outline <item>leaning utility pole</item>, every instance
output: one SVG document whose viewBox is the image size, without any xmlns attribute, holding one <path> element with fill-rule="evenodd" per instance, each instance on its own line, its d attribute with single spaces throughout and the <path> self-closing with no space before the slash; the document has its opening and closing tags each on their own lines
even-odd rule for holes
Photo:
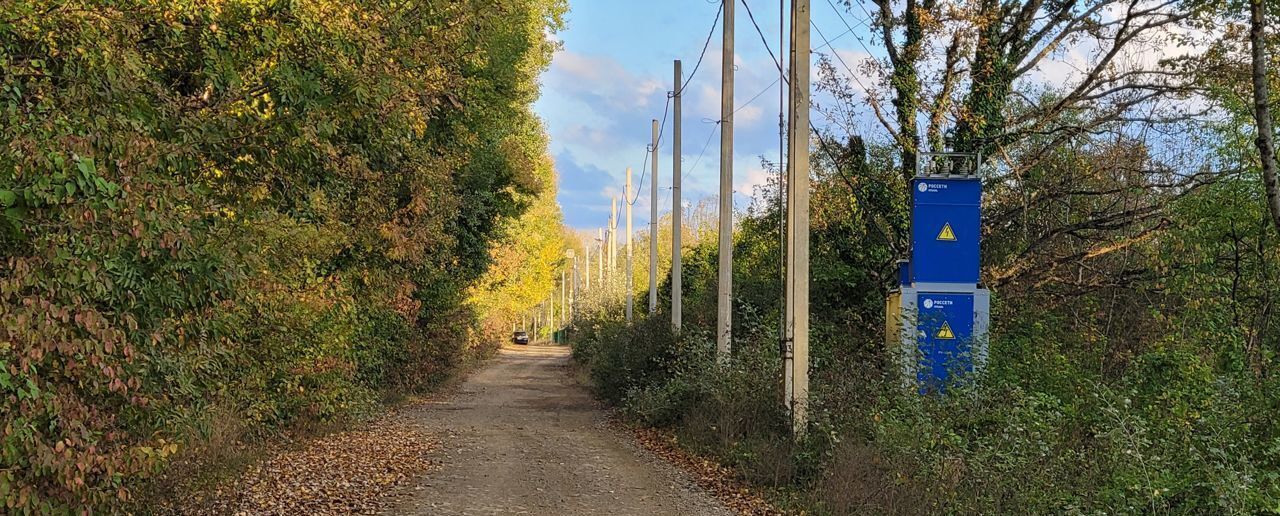
<svg viewBox="0 0 1280 516">
<path fill-rule="evenodd" d="M 672 326 L 674 331 L 679 332 L 682 325 L 681 235 L 682 231 L 681 198 L 681 169 L 682 135 L 681 123 L 682 69 L 680 60 L 674 60 L 673 123 L 672 147 L 673 151 L 672 192 L 672 245 L 671 294 Z"/>
<path fill-rule="evenodd" d="M 634 265 L 632 243 L 632 217 L 633 213 L 632 204 L 632 170 L 629 166 L 626 170 L 626 178 L 624 194 L 626 229 L 624 234 L 626 258 L 626 271 L 624 277 L 624 286 L 626 297 L 625 319 L 629 324 L 633 319 L 634 288 L 632 288 L 633 278 L 632 279 Z"/>
<path fill-rule="evenodd" d="M 722 361 L 727 360 L 731 349 L 732 337 L 733 211 L 733 140 L 734 82 L 734 0 L 722 1 L 724 23 L 723 27 L 721 119 L 720 177 L 719 202 L 719 256 L 716 341 L 717 345 L 717 358 Z"/>
<path fill-rule="evenodd" d="M 792 414 L 793 435 L 802 435 L 807 425 L 809 346 L 809 189 L 810 27 L 810 0 L 792 0 L 791 27 L 790 111 L 788 186 L 786 288 L 786 347 L 783 353 L 786 361 L 786 402 Z"/>
<path fill-rule="evenodd" d="M 657 272 L 658 250 L 658 151 L 659 121 L 654 118 L 651 122 L 651 185 L 650 210 L 649 271 L 649 314 L 657 313 Z"/>
</svg>

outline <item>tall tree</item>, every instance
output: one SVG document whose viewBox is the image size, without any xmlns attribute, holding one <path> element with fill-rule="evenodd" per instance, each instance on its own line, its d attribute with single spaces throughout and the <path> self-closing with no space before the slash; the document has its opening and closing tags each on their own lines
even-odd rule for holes
<svg viewBox="0 0 1280 516">
<path fill-rule="evenodd" d="M 1251 69 L 1253 89 L 1254 116 L 1256 121 L 1258 134 L 1255 142 L 1260 154 L 1263 180 L 1266 191 L 1267 204 L 1274 226 L 1280 231 L 1280 182 L 1277 178 L 1273 122 L 1269 107 L 1269 87 L 1266 71 L 1266 14 L 1262 0 L 1250 0 L 1250 21 Z"/>
<path fill-rule="evenodd" d="M 901 158 L 910 165 L 919 149 L 918 119 L 927 121 L 926 133 L 930 147 L 939 151 L 945 127 L 954 125 L 958 150 L 982 152 L 988 158 L 1032 137 L 1050 135 L 1059 143 L 1107 123 L 1124 118 L 1134 109 L 1186 88 L 1170 80 L 1170 73 L 1155 63 L 1132 59 L 1134 55 L 1153 51 L 1149 46 L 1190 15 L 1176 0 L 981 0 L 964 3 L 910 0 L 900 4 L 887 0 L 869 0 L 876 7 L 875 24 L 888 56 L 887 63 L 875 63 L 892 93 L 893 123 L 880 113 L 875 92 L 869 100 L 880 121 L 902 149 Z M 1021 79 L 1035 81 L 1041 67 L 1069 45 L 1076 49 L 1075 73 L 1050 86 L 1054 94 L 1034 96 L 1014 89 Z"/>
</svg>

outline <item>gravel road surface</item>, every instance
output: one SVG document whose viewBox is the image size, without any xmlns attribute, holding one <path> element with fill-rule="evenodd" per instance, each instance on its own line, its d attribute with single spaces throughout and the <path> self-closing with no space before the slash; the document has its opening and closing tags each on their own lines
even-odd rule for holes
<svg viewBox="0 0 1280 516">
<path fill-rule="evenodd" d="M 642 514 L 719 515 L 732 513 L 677 469 L 636 446 L 633 438 L 611 429 L 600 406 L 570 377 L 568 347 L 534 346 L 506 346 L 496 358 L 468 378 L 454 394 L 409 410 L 404 416 L 440 441 L 430 459 L 440 467 L 415 482 L 386 509 L 387 514 L 475 515 L 500 514 L 569 515 L 604 514 Z"/>
</svg>

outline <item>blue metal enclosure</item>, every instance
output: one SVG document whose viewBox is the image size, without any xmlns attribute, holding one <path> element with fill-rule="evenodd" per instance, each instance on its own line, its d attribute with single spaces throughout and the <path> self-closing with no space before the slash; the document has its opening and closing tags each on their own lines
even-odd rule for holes
<svg viewBox="0 0 1280 516">
<path fill-rule="evenodd" d="M 924 387 L 941 389 L 954 374 L 959 376 L 972 371 L 971 348 L 974 326 L 974 295 L 970 293 L 950 293 L 922 292 L 918 295 L 917 341 L 920 354 L 916 380 Z"/>
<path fill-rule="evenodd" d="M 926 166 L 918 165 L 916 178 L 912 179 L 911 248 L 900 288 L 891 292 L 886 304 L 886 341 L 901 371 L 903 380 L 922 392 L 943 392 L 946 387 L 982 369 L 986 362 L 990 307 L 989 291 L 979 288 L 981 211 L 981 183 L 976 174 L 978 158 L 973 155 L 950 153 L 922 154 L 921 160 L 949 164 L 945 174 L 931 174 Z M 956 173 L 954 163 L 971 158 L 973 165 L 966 173 Z"/>
<path fill-rule="evenodd" d="M 917 178 L 912 181 L 911 240 L 911 279 L 913 283 L 957 283 L 974 284 L 978 283 L 981 185 L 977 178 Z"/>
</svg>

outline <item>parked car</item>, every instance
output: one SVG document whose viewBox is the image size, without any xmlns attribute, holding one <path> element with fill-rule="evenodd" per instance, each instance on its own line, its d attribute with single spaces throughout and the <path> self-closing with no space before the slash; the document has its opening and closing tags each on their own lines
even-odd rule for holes
<svg viewBox="0 0 1280 516">
<path fill-rule="evenodd" d="M 528 332 L 524 331 L 517 331 L 513 333 L 512 341 L 514 344 L 525 345 L 529 344 L 530 339 Z"/>
</svg>

